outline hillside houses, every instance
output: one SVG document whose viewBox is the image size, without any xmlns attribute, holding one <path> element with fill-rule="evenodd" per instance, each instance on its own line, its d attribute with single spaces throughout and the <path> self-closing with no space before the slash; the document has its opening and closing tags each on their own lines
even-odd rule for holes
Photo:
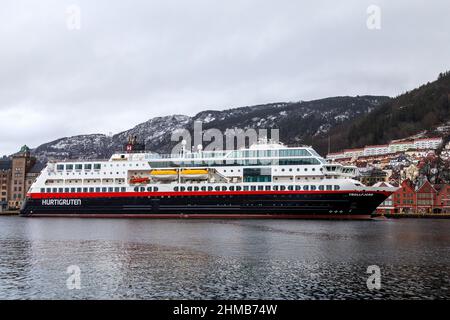
<svg viewBox="0 0 450 320">
<path fill-rule="evenodd" d="M 363 148 L 351 149 L 346 149 L 339 152 L 329 153 L 326 157 L 328 160 L 335 161 L 346 158 L 355 158 L 386 155 L 391 154 L 395 154 L 401 152 L 406 152 L 408 151 L 422 154 L 438 148 L 442 145 L 443 141 L 442 137 L 434 137 L 432 138 L 419 138 L 412 140 L 398 141 L 394 141 L 388 144 L 382 145 L 370 145 Z"/>
<path fill-rule="evenodd" d="M 356 149 L 347 149 L 340 152 L 327 155 L 329 161 L 341 163 L 348 165 L 355 165 L 358 169 L 357 179 L 367 185 L 386 185 L 399 186 L 398 190 L 381 204 L 376 211 L 381 214 L 390 214 L 413 213 L 417 214 L 438 213 L 450 213 L 450 141 L 441 149 L 444 139 L 440 137 L 429 138 L 417 137 L 408 139 L 394 141 L 384 145 L 371 145 Z"/>
</svg>

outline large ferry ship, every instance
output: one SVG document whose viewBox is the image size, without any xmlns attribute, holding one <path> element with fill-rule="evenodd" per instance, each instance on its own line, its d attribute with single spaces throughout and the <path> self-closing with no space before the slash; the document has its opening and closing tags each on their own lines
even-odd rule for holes
<svg viewBox="0 0 450 320">
<path fill-rule="evenodd" d="M 327 162 L 309 146 L 288 147 L 280 143 L 264 140 L 244 149 L 224 151 L 207 151 L 200 148 L 195 152 L 187 151 L 183 148 L 178 154 L 162 155 L 146 152 L 134 141 L 130 140 L 125 152 L 115 153 L 109 160 L 97 161 L 73 161 L 49 162 L 31 187 L 21 209 L 22 216 L 126 217 L 175 218 L 291 218 L 368 219 L 371 214 L 396 188 L 378 187 L 368 187 L 355 180 L 356 167 Z"/>
</svg>

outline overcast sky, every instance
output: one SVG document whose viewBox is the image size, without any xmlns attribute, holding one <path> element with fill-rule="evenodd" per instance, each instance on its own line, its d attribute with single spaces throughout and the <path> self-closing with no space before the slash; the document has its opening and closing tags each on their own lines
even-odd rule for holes
<svg viewBox="0 0 450 320">
<path fill-rule="evenodd" d="M 331 1 L 269 0 L 168 0 L 128 1 L 96 0 L 79 1 L 49 0 L 2 0 L 0 8 L 0 154 L 11 154 L 24 144 L 34 147 L 54 139 L 77 134 L 118 132 L 129 128 L 152 117 L 173 114 L 193 115 L 203 109 L 220 109 L 271 102 L 308 100 L 339 95 L 358 95 L 369 94 L 394 96 L 436 78 L 439 72 L 450 69 L 450 5 L 448 0 L 419 1 L 403 0 L 376 1 L 354 0 Z M 369 5 L 377 5 L 381 10 L 380 29 L 374 29 L 376 16 L 366 13 Z"/>
</svg>

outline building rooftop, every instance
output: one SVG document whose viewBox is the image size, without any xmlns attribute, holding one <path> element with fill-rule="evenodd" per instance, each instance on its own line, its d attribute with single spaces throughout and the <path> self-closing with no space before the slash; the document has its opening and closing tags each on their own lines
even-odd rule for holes
<svg viewBox="0 0 450 320">
<path fill-rule="evenodd" d="M 435 141 L 442 140 L 442 138 L 440 137 L 436 137 L 432 138 L 420 138 L 413 140 L 416 141 Z"/>
<path fill-rule="evenodd" d="M 410 141 L 399 141 L 391 142 L 390 145 L 395 145 L 400 144 L 398 145 L 405 144 L 413 144 L 414 141 L 408 140 Z"/>
<path fill-rule="evenodd" d="M 366 148 L 384 148 L 389 146 L 388 144 L 384 144 L 382 145 L 368 145 L 364 147 Z"/>
</svg>

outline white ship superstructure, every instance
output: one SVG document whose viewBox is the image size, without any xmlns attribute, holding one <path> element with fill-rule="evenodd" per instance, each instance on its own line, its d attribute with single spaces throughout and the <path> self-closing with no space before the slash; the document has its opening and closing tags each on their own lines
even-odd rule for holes
<svg viewBox="0 0 450 320">
<path fill-rule="evenodd" d="M 324 208 L 329 208 L 326 212 L 335 215 L 333 201 L 327 205 L 323 195 L 331 194 L 342 194 L 359 199 L 363 197 L 370 198 L 378 194 L 387 195 L 394 191 L 388 188 L 370 188 L 353 179 L 356 173 L 356 167 L 328 163 L 309 146 L 289 147 L 282 144 L 269 141 L 262 141 L 247 148 L 238 150 L 218 151 L 199 150 L 195 152 L 182 151 L 178 154 L 160 155 L 152 153 L 131 151 L 114 154 L 108 161 L 70 161 L 50 162 L 32 186 L 28 195 L 29 200 L 22 210 L 24 215 L 40 214 L 64 214 L 71 207 L 73 214 L 117 214 L 162 215 L 211 215 L 226 212 L 230 215 L 252 215 L 255 206 L 261 208 L 257 216 L 265 215 L 274 216 L 279 206 L 280 217 L 291 214 L 299 218 L 305 212 L 312 216 L 316 207 L 317 214 L 322 213 Z M 39 206 L 31 206 L 32 199 L 62 199 L 78 199 L 79 205 L 53 206 L 41 202 Z M 346 198 L 346 205 L 338 205 L 337 214 L 350 215 L 357 211 L 356 204 Z M 235 196 L 229 199 L 230 210 L 222 208 L 224 198 L 214 200 L 210 196 L 229 196 Z M 128 199 L 123 205 L 108 206 L 107 199 Z M 102 208 L 98 207 L 99 212 L 94 212 L 97 205 L 92 201 L 97 198 L 102 200 Z M 262 195 L 254 202 L 243 199 L 245 195 L 251 196 Z M 296 199 L 284 203 L 279 201 L 287 194 Z M 168 200 L 171 196 L 174 200 L 172 206 Z M 191 198 L 180 202 L 180 198 Z M 208 201 L 201 197 L 208 197 Z"/>
</svg>

